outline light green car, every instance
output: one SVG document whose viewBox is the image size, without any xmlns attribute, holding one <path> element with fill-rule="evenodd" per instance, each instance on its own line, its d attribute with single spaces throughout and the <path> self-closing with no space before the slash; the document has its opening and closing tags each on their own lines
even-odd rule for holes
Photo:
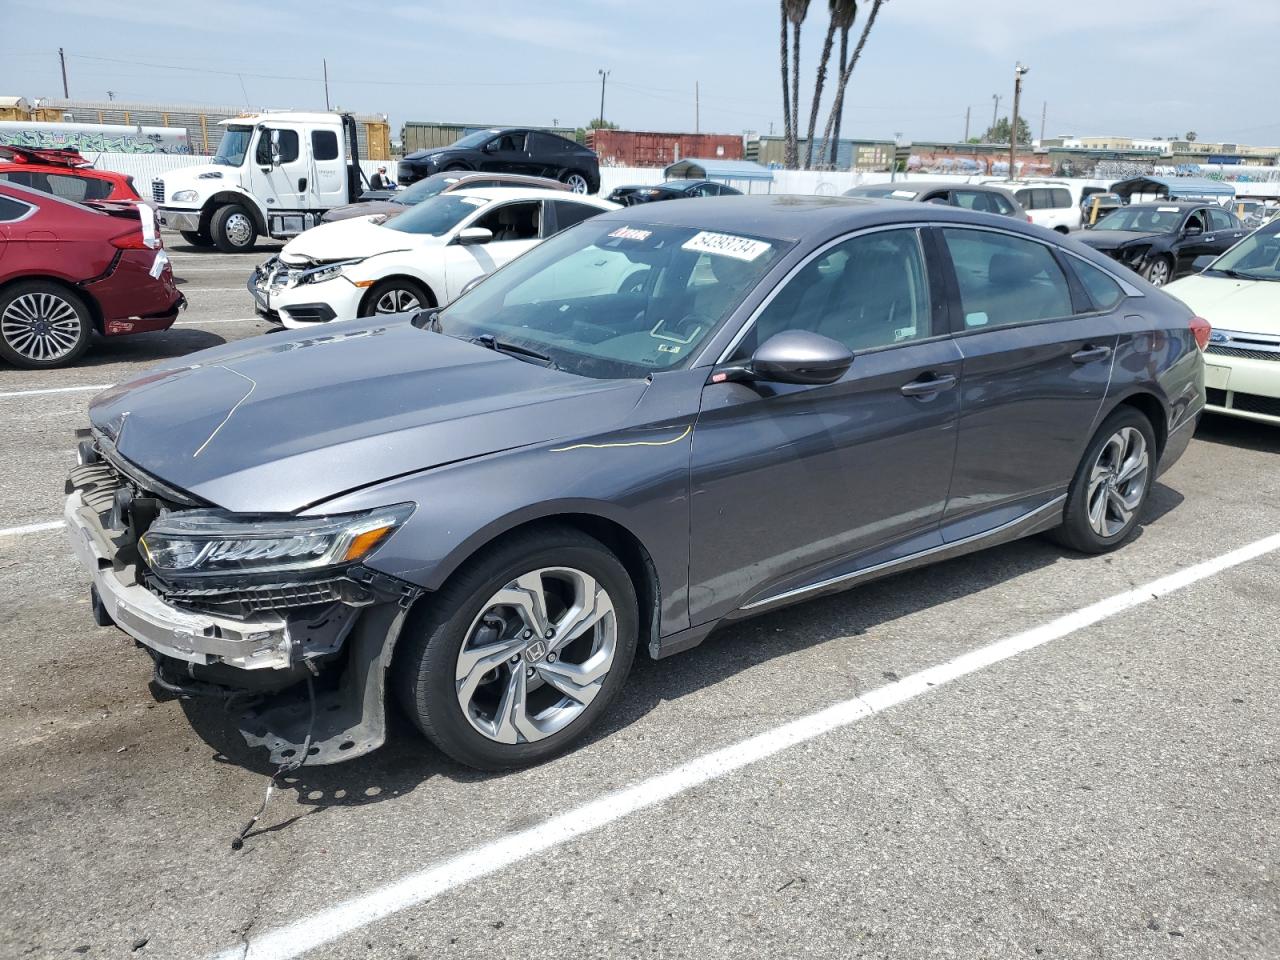
<svg viewBox="0 0 1280 960">
<path fill-rule="evenodd" d="M 1258 229 L 1198 273 L 1167 285 L 1164 290 L 1180 299 L 1211 324 L 1213 330 L 1204 356 L 1207 410 L 1280 426 L 1280 218 Z"/>
</svg>

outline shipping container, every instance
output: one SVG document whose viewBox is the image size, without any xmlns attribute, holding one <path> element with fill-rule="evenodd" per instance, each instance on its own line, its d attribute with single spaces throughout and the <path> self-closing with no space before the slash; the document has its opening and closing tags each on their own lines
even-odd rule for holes
<svg viewBox="0 0 1280 960">
<path fill-rule="evenodd" d="M 464 136 L 480 130 L 513 128 L 533 130 L 554 134 L 576 142 L 576 128 L 513 124 L 484 124 L 408 121 L 401 127 L 401 142 L 404 156 L 419 150 L 437 149 L 449 146 Z"/>
<path fill-rule="evenodd" d="M 684 158 L 739 160 L 744 158 L 742 136 L 735 135 L 691 133 L 632 131 L 601 129 L 588 131 L 586 136 L 587 146 L 595 151 L 602 166 L 663 167 Z"/>
<path fill-rule="evenodd" d="M 894 155 L 894 144 L 890 142 L 847 139 L 843 138 L 837 142 L 836 162 L 833 166 L 829 161 L 829 152 L 823 140 L 816 139 L 811 169 L 858 170 L 888 170 Z M 763 136 L 748 140 L 746 147 L 746 157 L 766 166 L 779 167 L 784 166 L 785 146 L 783 138 L 775 136 Z M 807 139 L 801 139 L 798 144 L 799 156 L 802 162 L 806 152 Z"/>
</svg>

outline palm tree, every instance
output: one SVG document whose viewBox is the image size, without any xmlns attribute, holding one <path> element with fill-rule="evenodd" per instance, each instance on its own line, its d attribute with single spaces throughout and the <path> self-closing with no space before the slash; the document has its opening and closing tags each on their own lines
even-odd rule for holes
<svg viewBox="0 0 1280 960">
<path fill-rule="evenodd" d="M 791 78 L 789 128 L 787 136 L 785 163 L 790 169 L 798 166 L 799 88 L 801 26 L 808 11 L 810 0 L 782 0 L 783 16 L 792 26 Z"/>
<path fill-rule="evenodd" d="M 788 5 L 787 0 L 780 1 L 781 22 L 780 55 L 783 104 L 784 118 L 784 164 L 788 163 L 789 154 L 792 137 L 790 98 L 788 39 L 789 32 Z"/>
<path fill-rule="evenodd" d="M 860 57 L 881 8 L 888 0 L 871 0 L 872 7 L 857 43 L 849 59 L 843 66 L 837 87 L 835 101 L 824 132 L 824 140 L 830 142 L 836 122 L 843 107 L 844 93 L 855 66 Z"/>
<path fill-rule="evenodd" d="M 840 23 L 841 11 L 847 7 L 853 7 L 856 11 L 856 2 L 852 0 L 829 0 L 830 18 L 818 65 L 806 141 L 806 153 L 803 168 L 808 169 L 812 164 L 814 149 L 814 138 L 821 97 L 826 77 L 827 68 L 832 50 L 836 31 Z"/>
<path fill-rule="evenodd" d="M 837 20 L 840 34 L 840 43 L 838 75 L 843 75 L 848 56 L 849 33 L 856 18 L 857 8 L 856 0 L 845 0 L 841 2 L 831 0 L 833 19 Z M 843 106 L 844 87 L 838 84 L 837 94 L 833 104 L 835 119 L 834 132 L 827 142 L 829 146 L 829 164 L 833 169 L 837 162 Z"/>
</svg>

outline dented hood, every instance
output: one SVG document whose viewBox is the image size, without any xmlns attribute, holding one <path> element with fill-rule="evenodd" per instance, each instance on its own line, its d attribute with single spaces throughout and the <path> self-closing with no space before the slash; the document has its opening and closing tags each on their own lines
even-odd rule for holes
<svg viewBox="0 0 1280 960">
<path fill-rule="evenodd" d="M 330 324 L 324 331 L 269 335 L 196 353 L 97 396 L 89 407 L 93 427 L 110 438 L 121 456 L 161 481 L 230 511 L 255 513 L 294 512 L 347 491 L 404 474 L 504 450 L 605 430 L 622 421 L 644 393 L 645 382 L 595 380 L 551 370 L 466 342 L 415 328 L 406 317 Z"/>
</svg>

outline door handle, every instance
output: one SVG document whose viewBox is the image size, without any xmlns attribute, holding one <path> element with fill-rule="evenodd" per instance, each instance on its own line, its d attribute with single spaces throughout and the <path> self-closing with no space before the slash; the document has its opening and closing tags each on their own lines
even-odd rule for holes
<svg viewBox="0 0 1280 960">
<path fill-rule="evenodd" d="M 900 389 L 901 394 L 908 397 L 928 397 L 952 388 L 957 384 L 957 378 L 953 375 L 949 374 L 938 376 L 931 374 L 925 374 L 920 378 L 903 385 Z"/>
<path fill-rule="evenodd" d="M 1112 352 L 1111 347 L 1107 346 L 1086 345 L 1082 348 L 1071 355 L 1072 361 L 1078 364 L 1082 364 L 1098 360 L 1106 359 Z"/>
</svg>

